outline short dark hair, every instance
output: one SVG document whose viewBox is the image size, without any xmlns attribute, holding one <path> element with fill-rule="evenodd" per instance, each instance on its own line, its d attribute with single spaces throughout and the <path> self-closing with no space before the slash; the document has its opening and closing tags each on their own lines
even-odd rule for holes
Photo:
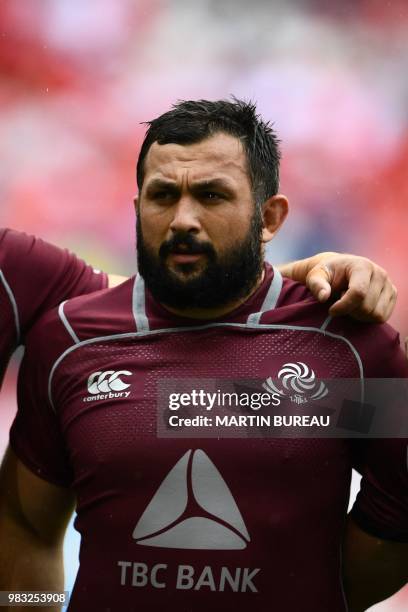
<svg viewBox="0 0 408 612">
<path fill-rule="evenodd" d="M 172 143 L 184 145 L 197 143 L 217 133 L 221 132 L 232 135 L 240 140 L 246 153 L 254 200 L 259 205 L 278 192 L 279 186 L 279 163 L 280 159 L 279 142 L 270 122 L 264 122 L 256 112 L 256 107 L 254 103 L 232 98 L 232 101 L 225 100 L 213 101 L 202 100 L 192 101 L 180 101 L 173 105 L 172 109 L 153 120 L 146 122 L 148 129 L 140 151 L 137 166 L 137 182 L 139 191 L 141 191 L 144 178 L 144 162 L 149 149 L 153 143 L 166 144 Z"/>
</svg>

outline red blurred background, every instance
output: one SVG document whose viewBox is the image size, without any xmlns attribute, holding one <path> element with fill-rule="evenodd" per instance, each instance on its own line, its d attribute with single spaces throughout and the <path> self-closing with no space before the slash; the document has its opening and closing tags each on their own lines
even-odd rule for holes
<svg viewBox="0 0 408 612">
<path fill-rule="evenodd" d="M 408 286 L 406 279 L 408 212 L 408 3 L 404 0 L 343 0 L 338 2 L 245 0 L 79 0 L 2 0 L 0 7 L 0 198 L 1 224 L 36 234 L 73 250 L 98 267 L 126 275 L 135 269 L 133 196 L 135 192 L 135 161 L 145 129 L 141 123 L 158 115 L 178 99 L 197 98 L 215 99 L 234 95 L 255 100 L 263 117 L 272 121 L 282 141 L 283 157 L 281 191 L 289 196 L 292 208 L 288 222 L 270 249 L 269 256 L 274 262 L 297 258 L 321 250 L 349 251 L 369 256 L 388 269 L 399 290 L 399 299 L 392 323 L 404 336 L 408 335 Z M 5 446 L 7 426 L 14 409 L 14 375 L 11 371 L 1 397 L 0 446 Z M 375 610 L 396 612 L 407 607 L 408 597 L 403 594 Z"/>
</svg>

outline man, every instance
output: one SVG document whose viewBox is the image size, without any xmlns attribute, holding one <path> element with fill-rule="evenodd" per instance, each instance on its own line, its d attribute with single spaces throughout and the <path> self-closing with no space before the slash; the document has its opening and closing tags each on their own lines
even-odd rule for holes
<svg viewBox="0 0 408 612">
<path fill-rule="evenodd" d="M 278 149 L 271 127 L 259 120 L 252 106 L 241 102 L 183 102 L 151 123 L 138 160 L 137 226 L 139 275 L 114 289 L 68 301 L 47 316 L 30 332 L 19 386 L 19 411 L 10 436 L 13 453 L 7 457 L 2 474 L 3 503 L 0 515 L 2 588 L 58 589 L 62 587 L 61 540 L 68 517 L 76 501 L 76 526 L 81 534 L 80 568 L 69 608 L 73 610 L 222 610 L 294 610 L 336 612 L 345 610 L 341 571 L 341 550 L 351 468 L 357 461 L 363 475 L 363 485 L 346 542 L 347 573 L 353 610 L 362 610 L 374 601 L 370 590 L 356 591 L 355 578 L 365 580 L 392 554 L 393 558 L 374 598 L 380 599 L 402 585 L 400 540 L 406 538 L 405 507 L 400 498 L 400 487 L 406 484 L 405 446 L 378 442 L 377 448 L 387 453 L 381 466 L 374 464 L 376 446 L 337 439 L 157 439 L 156 410 L 160 382 L 175 380 L 233 379 L 274 377 L 281 367 L 305 362 L 322 377 L 407 376 L 407 367 L 395 333 L 386 326 L 359 325 L 346 318 L 335 319 L 298 284 L 283 280 L 277 270 L 263 264 L 263 247 L 280 228 L 287 214 L 287 199 L 278 193 Z M 365 563 L 360 569 L 354 562 L 363 554 Z M 380 364 L 372 358 L 374 352 L 383 358 Z"/>
<path fill-rule="evenodd" d="M 25 233 L 3 228 L 0 232 L 0 311 L 2 315 L 0 322 L 0 385 L 10 357 L 19 344 L 23 344 L 27 332 L 37 319 L 66 299 L 116 285 L 125 280 L 125 277 L 105 274 L 88 266 L 71 253 Z M 318 299 L 327 300 L 331 294 L 330 280 L 334 291 L 348 290 L 332 307 L 333 314 L 352 314 L 358 318 L 381 322 L 389 318 L 396 301 L 396 290 L 383 269 L 364 258 L 332 253 L 322 253 L 310 258 L 279 267 L 283 275 L 305 283 Z"/>
</svg>

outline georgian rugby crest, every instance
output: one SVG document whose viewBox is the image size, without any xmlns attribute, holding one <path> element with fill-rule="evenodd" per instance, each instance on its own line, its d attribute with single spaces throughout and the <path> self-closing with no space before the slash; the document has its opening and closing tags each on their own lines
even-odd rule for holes
<svg viewBox="0 0 408 612">
<path fill-rule="evenodd" d="M 291 401 L 297 404 L 304 404 L 324 398 L 328 393 L 327 387 L 323 381 L 317 380 L 315 372 L 303 362 L 290 362 L 283 365 L 279 371 L 277 377 L 281 386 L 279 387 L 274 382 L 272 378 L 268 377 L 262 387 L 269 392 L 277 394 L 282 398 L 289 397 Z"/>
</svg>

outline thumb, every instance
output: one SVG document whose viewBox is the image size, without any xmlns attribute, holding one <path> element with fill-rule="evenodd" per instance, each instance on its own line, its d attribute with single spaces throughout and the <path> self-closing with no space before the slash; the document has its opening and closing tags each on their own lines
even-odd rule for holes
<svg viewBox="0 0 408 612">
<path fill-rule="evenodd" d="M 330 283 L 332 279 L 332 274 L 329 268 L 323 264 L 317 264 L 308 274 L 306 280 L 306 285 L 316 299 L 320 302 L 324 302 L 331 296 L 331 288 Z"/>
</svg>

